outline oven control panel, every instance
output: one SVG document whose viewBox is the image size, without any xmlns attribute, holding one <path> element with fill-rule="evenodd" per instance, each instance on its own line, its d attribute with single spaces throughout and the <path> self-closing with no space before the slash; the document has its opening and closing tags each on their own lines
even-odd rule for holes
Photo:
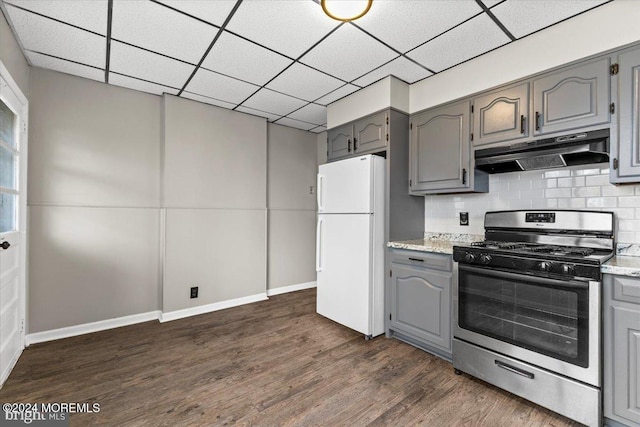
<svg viewBox="0 0 640 427">
<path fill-rule="evenodd" d="M 556 218 L 556 214 L 553 212 L 525 212 L 525 222 L 530 223 L 555 223 Z"/>
</svg>

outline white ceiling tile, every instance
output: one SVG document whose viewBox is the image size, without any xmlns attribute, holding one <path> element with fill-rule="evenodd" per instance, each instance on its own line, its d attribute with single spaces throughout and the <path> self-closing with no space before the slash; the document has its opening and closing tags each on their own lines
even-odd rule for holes
<svg viewBox="0 0 640 427">
<path fill-rule="evenodd" d="M 19 39 L 25 49 L 43 53 L 101 68 L 105 68 L 106 54 L 106 41 L 104 37 L 87 32 L 7 5 L 7 9 Z"/>
<path fill-rule="evenodd" d="M 230 103 L 216 99 L 204 96 L 199 95 L 185 91 L 181 95 L 181 97 L 186 98 L 204 103 L 221 107 L 228 109 L 232 109 L 237 104 Z"/>
<path fill-rule="evenodd" d="M 354 81 L 354 83 L 362 86 L 366 86 L 379 80 L 389 75 L 393 75 L 402 80 L 410 84 L 429 76 L 433 74 L 409 60 L 403 57 L 399 57 L 394 60 Z"/>
<path fill-rule="evenodd" d="M 408 56 L 434 71 L 438 72 L 503 45 L 511 41 L 506 35 L 493 21 L 488 15 L 482 14 L 423 45 L 410 52 Z"/>
<path fill-rule="evenodd" d="M 397 56 L 394 51 L 383 45 L 351 25 L 343 25 L 302 58 L 301 62 L 331 74 L 346 81 L 350 81 L 359 77 L 376 67 L 385 63 Z"/>
<path fill-rule="evenodd" d="M 186 89 L 190 92 L 231 103 L 239 104 L 257 90 L 259 87 L 245 82 L 215 73 L 201 68 L 198 71 L 190 82 Z"/>
<path fill-rule="evenodd" d="M 319 126 L 317 127 L 310 130 L 310 131 L 314 133 L 319 133 L 323 132 L 327 130 L 326 126 Z"/>
<path fill-rule="evenodd" d="M 319 125 L 326 123 L 326 107 L 311 103 L 288 115 L 287 117 L 298 120 Z"/>
<path fill-rule="evenodd" d="M 275 114 L 270 113 L 242 106 L 235 109 L 237 110 L 234 111 L 238 111 L 257 116 L 266 118 L 269 121 L 274 121 L 281 117 L 281 115 Z"/>
<path fill-rule="evenodd" d="M 293 62 L 285 57 L 224 31 L 203 62 L 203 67 L 253 83 L 260 85 L 264 84 Z"/>
<path fill-rule="evenodd" d="M 519 38 L 575 15 L 589 9 L 607 2 L 606 0 L 530 0 L 525 1 L 508 0 L 492 9 L 493 13 L 507 28 L 516 38 Z"/>
<path fill-rule="evenodd" d="M 222 25 L 236 3 L 236 0 L 217 0 L 213 1 L 193 0 L 161 0 L 160 2 L 167 5 L 218 26 Z"/>
<path fill-rule="evenodd" d="M 317 103 L 323 105 L 327 105 L 354 92 L 360 89 L 360 87 L 349 84 L 345 85 L 315 101 Z"/>
<path fill-rule="evenodd" d="M 310 0 L 293 1 L 289 0 L 244 0 L 228 24 L 227 29 L 250 39 L 293 58 L 298 57 L 339 24 L 325 15 L 318 4 Z"/>
<path fill-rule="evenodd" d="M 299 63 L 294 63 L 293 65 L 277 77 L 267 85 L 268 88 L 310 101 L 312 101 L 336 89 L 344 84 L 342 81 Z"/>
<path fill-rule="evenodd" d="M 89 30 L 105 35 L 107 31 L 107 0 L 94 0 L 90 1 L 82 0 L 67 0 L 45 1 L 23 0 L 5 0 L 5 3 L 13 4 L 21 7 L 56 19 Z"/>
<path fill-rule="evenodd" d="M 199 62 L 218 31 L 216 27 L 206 24 L 160 5 L 148 1 L 132 0 L 115 0 L 113 6 L 112 31 L 112 38 L 122 41 L 195 64 Z"/>
<path fill-rule="evenodd" d="M 274 114 L 278 114 L 282 116 L 286 115 L 306 104 L 306 102 L 268 89 L 262 89 L 242 104 L 243 106 L 269 112 Z"/>
<path fill-rule="evenodd" d="M 159 95 L 165 92 L 171 94 L 176 94 L 178 91 L 174 89 L 164 86 L 120 75 L 109 72 L 109 84 L 110 84 L 139 91 Z"/>
<path fill-rule="evenodd" d="M 448 0 L 405 0 L 401 1 L 393 0 L 375 0 L 372 5 L 371 10 L 363 17 L 354 23 L 401 52 L 405 52 L 434 37 L 477 14 L 482 12 L 482 8 L 473 0 L 458 0 L 454 1 Z"/>
<path fill-rule="evenodd" d="M 26 54 L 33 66 L 39 67 L 73 75 L 90 79 L 104 82 L 105 76 L 104 70 L 86 66 L 67 61 L 28 51 L 26 51 Z"/>
<path fill-rule="evenodd" d="M 506 0 L 482 0 L 482 3 L 489 8 L 491 8 L 505 1 Z"/>
<path fill-rule="evenodd" d="M 133 47 L 114 41 L 111 42 L 111 51 L 110 70 L 115 72 L 150 81 L 158 84 L 177 88 L 181 88 L 188 79 L 194 68 L 193 66 L 140 49 Z"/>
<path fill-rule="evenodd" d="M 286 117 L 278 120 L 276 123 L 277 124 L 291 127 L 304 130 L 310 130 L 316 127 L 317 125 L 304 122 L 292 119 Z"/>
</svg>

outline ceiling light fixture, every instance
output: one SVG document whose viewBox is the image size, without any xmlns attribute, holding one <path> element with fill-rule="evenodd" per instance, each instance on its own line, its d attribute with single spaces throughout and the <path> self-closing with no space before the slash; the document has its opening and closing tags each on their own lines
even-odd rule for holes
<svg viewBox="0 0 640 427">
<path fill-rule="evenodd" d="M 321 0 L 320 3 L 324 12 L 331 18 L 339 21 L 348 22 L 358 19 L 365 15 L 371 8 L 373 0 Z"/>
</svg>

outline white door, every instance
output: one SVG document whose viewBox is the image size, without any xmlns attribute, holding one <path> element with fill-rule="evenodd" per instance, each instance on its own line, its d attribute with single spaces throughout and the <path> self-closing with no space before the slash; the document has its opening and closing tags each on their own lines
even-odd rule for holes
<svg viewBox="0 0 640 427">
<path fill-rule="evenodd" d="M 325 214 L 318 217 L 317 255 L 317 313 L 366 335 L 372 335 L 371 315 L 372 261 L 371 229 L 373 216 L 368 214 Z"/>
<path fill-rule="evenodd" d="M 372 202 L 373 198 L 372 173 L 373 163 L 371 155 L 367 155 L 325 164 L 319 167 L 317 187 L 318 209 L 318 213 L 369 213 L 373 212 Z"/>
<path fill-rule="evenodd" d="M 0 61 L 0 386 L 3 384 L 24 348 L 24 339 L 26 256 L 26 191 L 27 123 L 28 105 L 26 99 Z"/>
</svg>

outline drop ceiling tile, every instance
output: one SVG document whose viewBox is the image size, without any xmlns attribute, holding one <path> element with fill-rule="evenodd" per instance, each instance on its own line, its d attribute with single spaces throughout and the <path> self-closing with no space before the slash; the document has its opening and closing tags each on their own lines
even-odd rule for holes
<svg viewBox="0 0 640 427">
<path fill-rule="evenodd" d="M 228 24 L 227 29 L 286 55 L 292 58 L 297 58 L 339 24 L 325 15 L 318 3 L 308 0 L 301 1 L 281 0 L 244 0 Z"/>
<path fill-rule="evenodd" d="M 505 1 L 506 0 L 482 0 L 482 2 L 486 7 L 491 8 Z"/>
<path fill-rule="evenodd" d="M 343 25 L 302 58 L 301 62 L 333 75 L 346 81 L 350 81 L 363 75 L 372 69 L 385 63 L 397 56 L 395 52 L 351 25 Z"/>
<path fill-rule="evenodd" d="M 280 119 L 275 122 L 277 124 L 291 127 L 304 130 L 310 130 L 318 126 L 314 124 L 310 124 L 305 122 L 292 119 L 286 117 Z"/>
<path fill-rule="evenodd" d="M 236 3 L 236 0 L 217 0 L 213 1 L 193 0 L 161 0 L 160 2 L 186 13 L 218 26 L 222 25 Z"/>
<path fill-rule="evenodd" d="M 111 42 L 111 51 L 110 70 L 119 73 L 146 80 L 162 85 L 172 87 L 181 88 L 188 79 L 194 68 L 194 66 L 140 49 L 114 41 Z"/>
<path fill-rule="evenodd" d="M 326 115 L 326 107 L 311 103 L 288 115 L 287 117 L 298 120 L 319 125 L 326 123 L 327 118 Z"/>
<path fill-rule="evenodd" d="M 263 85 L 293 62 L 285 57 L 224 31 L 203 62 L 202 66 L 208 69 L 256 84 Z"/>
<path fill-rule="evenodd" d="M 310 131 L 314 133 L 319 133 L 323 132 L 327 130 L 326 126 L 319 126 L 317 127 L 310 130 Z"/>
<path fill-rule="evenodd" d="M 219 74 L 201 68 L 197 72 L 186 88 L 189 92 L 231 103 L 235 105 L 239 104 L 260 88 L 258 86 L 248 83 Z"/>
<path fill-rule="evenodd" d="M 12 4 L 73 25 L 105 35 L 107 30 L 107 0 L 95 0 L 91 1 L 81 0 L 67 0 L 45 1 L 23 0 L 5 0 L 5 3 Z"/>
<path fill-rule="evenodd" d="M 508 0 L 492 9 L 494 14 L 507 28 L 515 37 L 519 38 L 573 16 L 584 11 L 607 2 L 606 0 L 582 0 L 578 1 L 574 0 L 534 0 L 520 1 Z"/>
<path fill-rule="evenodd" d="M 357 25 L 399 51 L 405 52 L 457 25 L 477 14 L 482 12 L 482 8 L 473 0 L 458 0 L 454 1 L 448 0 L 405 0 L 401 1 L 374 1 L 368 14 L 356 21 Z"/>
<path fill-rule="evenodd" d="M 398 78 L 410 84 L 429 76 L 433 74 L 409 60 L 403 57 L 399 57 L 394 60 L 354 81 L 354 83 L 362 86 L 366 86 L 379 80 L 389 75 L 393 75 Z"/>
<path fill-rule="evenodd" d="M 104 82 L 105 75 L 104 70 L 83 65 L 51 57 L 34 52 L 26 51 L 26 55 L 33 66 L 52 70 L 98 81 Z"/>
<path fill-rule="evenodd" d="M 165 92 L 171 94 L 176 94 L 178 90 L 164 86 L 120 75 L 110 72 L 109 75 L 109 84 L 148 93 L 159 95 Z"/>
<path fill-rule="evenodd" d="M 482 14 L 408 53 L 407 56 L 427 67 L 438 72 L 508 43 L 510 39 L 500 29 L 487 14 Z"/>
<path fill-rule="evenodd" d="M 44 53 L 84 64 L 101 68 L 105 68 L 106 52 L 106 41 L 104 37 L 87 32 L 7 5 L 6 9 L 15 28 L 17 35 L 25 49 Z"/>
<path fill-rule="evenodd" d="M 208 104 L 228 109 L 232 109 L 237 104 L 230 103 L 216 99 L 204 96 L 199 95 L 185 91 L 181 95 L 181 97 L 186 98 Z"/>
<path fill-rule="evenodd" d="M 286 115 L 306 104 L 306 102 L 299 99 L 263 88 L 245 102 L 244 101 L 243 106 L 263 111 L 267 111 L 274 114 L 278 114 L 282 116 Z"/>
<path fill-rule="evenodd" d="M 267 85 L 268 88 L 310 101 L 312 101 L 336 89 L 344 84 L 344 82 L 321 72 L 299 63 L 294 63 L 291 67 L 286 70 Z"/>
<path fill-rule="evenodd" d="M 349 84 L 343 86 L 314 101 L 315 103 L 323 105 L 327 105 L 354 92 L 360 89 L 360 87 Z"/>
<path fill-rule="evenodd" d="M 272 122 L 276 120 L 281 117 L 281 115 L 265 112 L 263 111 L 250 108 L 241 106 L 241 107 L 236 108 L 236 111 L 238 111 L 257 116 L 266 118 L 268 121 Z"/>
<path fill-rule="evenodd" d="M 181 14 L 149 1 L 115 0 L 113 6 L 112 31 L 112 38 L 192 63 L 197 64 L 200 60 L 218 31 L 217 28 Z"/>
</svg>

